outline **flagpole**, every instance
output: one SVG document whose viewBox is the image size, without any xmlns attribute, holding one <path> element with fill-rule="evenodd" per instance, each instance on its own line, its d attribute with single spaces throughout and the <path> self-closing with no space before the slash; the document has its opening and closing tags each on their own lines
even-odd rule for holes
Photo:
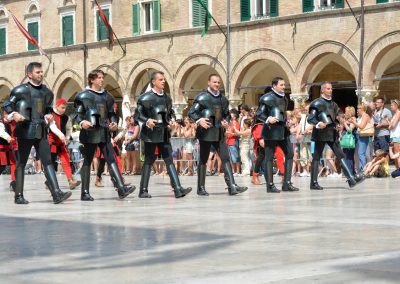
<svg viewBox="0 0 400 284">
<path fill-rule="evenodd" d="M 361 101 L 362 97 L 361 92 L 363 88 L 363 74 L 364 58 L 364 54 L 365 34 L 365 23 L 364 16 L 365 18 L 364 0 L 361 0 L 361 6 L 360 27 L 360 43 L 359 64 L 359 68 L 357 84 L 357 90 L 358 100 Z"/>
<path fill-rule="evenodd" d="M 205 17 L 207 18 L 208 16 L 209 15 L 217 26 L 222 33 L 224 34 L 225 38 L 227 38 L 227 36 L 221 27 L 210 12 L 209 11 L 207 7 L 205 5 L 201 0 L 197 0 L 198 3 L 205 9 L 206 13 Z"/>
<path fill-rule="evenodd" d="M 230 0 L 227 0 L 227 24 L 226 22 L 227 29 L 226 36 L 225 34 L 226 40 L 226 47 L 227 65 L 226 78 L 226 82 L 225 86 L 226 90 L 225 94 L 227 97 L 231 97 L 230 90 L 231 90 L 230 85 L 230 78 L 231 58 L 231 51 L 230 32 Z"/>
<path fill-rule="evenodd" d="M 126 45 L 125 48 L 123 48 L 121 43 L 119 39 L 115 33 L 113 29 L 112 30 L 113 34 L 117 40 L 118 43 L 122 50 L 123 50 L 123 54 L 126 55 L 127 51 L 126 53 Z"/>
</svg>

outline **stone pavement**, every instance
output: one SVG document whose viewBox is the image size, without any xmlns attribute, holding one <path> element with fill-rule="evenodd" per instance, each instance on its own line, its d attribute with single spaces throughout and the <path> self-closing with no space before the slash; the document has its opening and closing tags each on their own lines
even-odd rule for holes
<svg viewBox="0 0 400 284">
<path fill-rule="evenodd" d="M 0 176 L 0 183 L 4 186 L 0 193 L 0 283 L 83 283 L 308 283 L 400 283 L 400 194 L 399 179 L 368 179 L 354 190 L 348 190 L 343 178 L 319 180 L 326 187 L 324 191 L 308 191 L 309 178 L 294 178 L 294 182 L 302 191 L 267 195 L 264 186 L 252 186 L 249 177 L 237 178 L 237 183 L 249 185 L 250 189 L 243 194 L 231 197 L 226 194 L 223 177 L 207 177 L 207 188 L 211 195 L 207 197 L 198 197 L 194 192 L 182 199 L 175 199 L 169 187 L 169 177 L 152 177 L 150 189 L 153 199 L 145 200 L 137 198 L 137 191 L 125 200 L 119 201 L 106 176 L 106 188 L 91 188 L 95 202 L 80 202 L 80 191 L 74 191 L 71 199 L 63 204 L 53 205 L 49 193 L 43 188 L 44 175 L 26 176 L 26 197 L 31 203 L 26 206 L 14 205 L 12 195 L 8 190 L 9 176 Z M 182 177 L 183 185 L 195 186 L 197 177 Z M 60 183 L 65 190 L 67 182 L 64 176 L 59 176 Z M 139 176 L 127 178 L 135 185 L 139 184 Z"/>
</svg>

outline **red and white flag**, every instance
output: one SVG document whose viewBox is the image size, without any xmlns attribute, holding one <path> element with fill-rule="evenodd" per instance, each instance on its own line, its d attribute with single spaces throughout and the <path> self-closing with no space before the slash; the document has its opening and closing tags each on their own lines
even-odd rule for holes
<svg viewBox="0 0 400 284">
<path fill-rule="evenodd" d="M 37 41 L 28 31 L 18 20 L 10 11 L 8 11 L 9 15 L 10 13 L 15 23 L 23 35 L 28 41 L 30 44 L 35 45 L 38 49 L 39 53 L 42 55 L 46 55 L 46 54 L 42 48 L 39 45 Z"/>
</svg>

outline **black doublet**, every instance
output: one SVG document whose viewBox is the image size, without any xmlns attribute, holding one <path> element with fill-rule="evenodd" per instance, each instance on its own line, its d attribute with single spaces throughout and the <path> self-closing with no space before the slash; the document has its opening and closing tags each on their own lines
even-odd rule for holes
<svg viewBox="0 0 400 284">
<path fill-rule="evenodd" d="M 277 95 L 273 90 L 261 97 L 259 101 L 259 106 L 256 115 L 257 119 L 264 122 L 270 117 L 276 117 L 279 121 L 274 124 L 264 123 L 262 131 L 262 135 L 264 140 L 277 141 L 281 141 L 286 139 L 290 134 L 286 125 L 287 117 L 286 113 L 288 105 L 288 99 L 284 96 Z"/>
<path fill-rule="evenodd" d="M 341 111 L 337 104 L 332 100 L 328 100 L 321 97 L 314 100 L 310 105 L 309 112 L 308 123 L 315 125 L 315 126 L 320 122 L 327 124 L 327 128 L 321 129 L 314 127 L 312 133 L 312 140 L 315 141 L 334 142 L 338 137 L 338 132 L 336 129 L 337 121 L 337 117 L 341 112 Z"/>
<path fill-rule="evenodd" d="M 134 117 L 136 121 L 142 123 L 141 135 L 141 139 L 145 142 L 153 143 L 157 143 L 168 142 L 170 137 L 168 126 L 171 119 L 175 116 L 174 112 L 172 108 L 172 100 L 167 94 L 161 95 L 157 94 L 151 91 L 145 93 L 140 96 L 137 103 L 137 107 L 135 111 Z M 156 125 L 152 129 L 146 126 L 148 119 L 152 119 L 156 120 Z"/>
<path fill-rule="evenodd" d="M 211 127 L 207 129 L 203 128 L 199 124 L 196 130 L 196 138 L 202 141 L 215 142 L 219 141 L 224 138 L 225 129 L 222 125 L 222 120 L 230 121 L 229 107 L 229 103 L 226 97 L 225 97 L 220 94 L 216 96 L 207 91 L 201 93 L 196 97 L 193 105 L 188 114 L 188 115 L 192 120 L 197 121 L 202 118 L 208 118 L 211 125 Z"/>
<path fill-rule="evenodd" d="M 46 136 L 44 115 L 52 113 L 53 93 L 44 85 L 35 86 L 29 83 L 18 85 L 13 89 L 8 100 L 4 102 L 3 109 L 9 114 L 13 112 L 17 112 L 23 116 L 25 120 L 17 123 L 14 132 L 14 136 L 23 139 L 40 139 Z"/>
<path fill-rule="evenodd" d="M 87 89 L 77 94 L 74 102 L 75 110 L 75 115 L 74 119 L 78 124 L 85 120 L 91 122 L 93 126 L 87 129 L 81 129 L 80 136 L 80 143 L 87 143 L 96 144 L 109 142 L 110 136 L 108 129 L 110 123 L 113 122 L 118 123 L 118 119 L 114 111 L 113 104 L 114 106 L 114 99 L 112 95 L 105 90 L 101 92 L 96 92 L 90 89 Z"/>
</svg>

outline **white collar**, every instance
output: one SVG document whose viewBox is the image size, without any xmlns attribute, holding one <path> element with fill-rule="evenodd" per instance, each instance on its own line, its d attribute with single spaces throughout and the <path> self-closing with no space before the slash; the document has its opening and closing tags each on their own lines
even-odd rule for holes
<svg viewBox="0 0 400 284">
<path fill-rule="evenodd" d="M 164 91 L 163 91 L 160 93 L 159 93 L 153 88 L 151 89 L 153 93 L 157 94 L 159 96 L 163 96 L 164 95 Z"/>
<path fill-rule="evenodd" d="M 273 88 L 272 87 L 272 91 L 278 95 L 282 97 L 286 96 L 285 95 L 285 93 L 279 93 Z"/>
<path fill-rule="evenodd" d="M 330 98 L 325 97 L 324 94 L 321 94 L 321 97 L 326 100 L 331 101 L 332 99 L 332 97 Z"/>
<path fill-rule="evenodd" d="M 86 88 L 87 90 L 91 90 L 92 91 L 100 94 L 104 92 L 106 90 L 102 89 L 99 91 L 97 91 L 88 86 Z"/>
<path fill-rule="evenodd" d="M 32 86 L 39 87 L 43 84 L 41 83 L 38 85 L 34 83 L 30 80 L 28 81 Z"/>
<path fill-rule="evenodd" d="M 210 88 L 206 89 L 208 90 L 208 92 L 212 94 L 212 95 L 216 97 L 220 95 L 220 91 L 218 90 L 216 94 L 212 92 Z"/>
</svg>

